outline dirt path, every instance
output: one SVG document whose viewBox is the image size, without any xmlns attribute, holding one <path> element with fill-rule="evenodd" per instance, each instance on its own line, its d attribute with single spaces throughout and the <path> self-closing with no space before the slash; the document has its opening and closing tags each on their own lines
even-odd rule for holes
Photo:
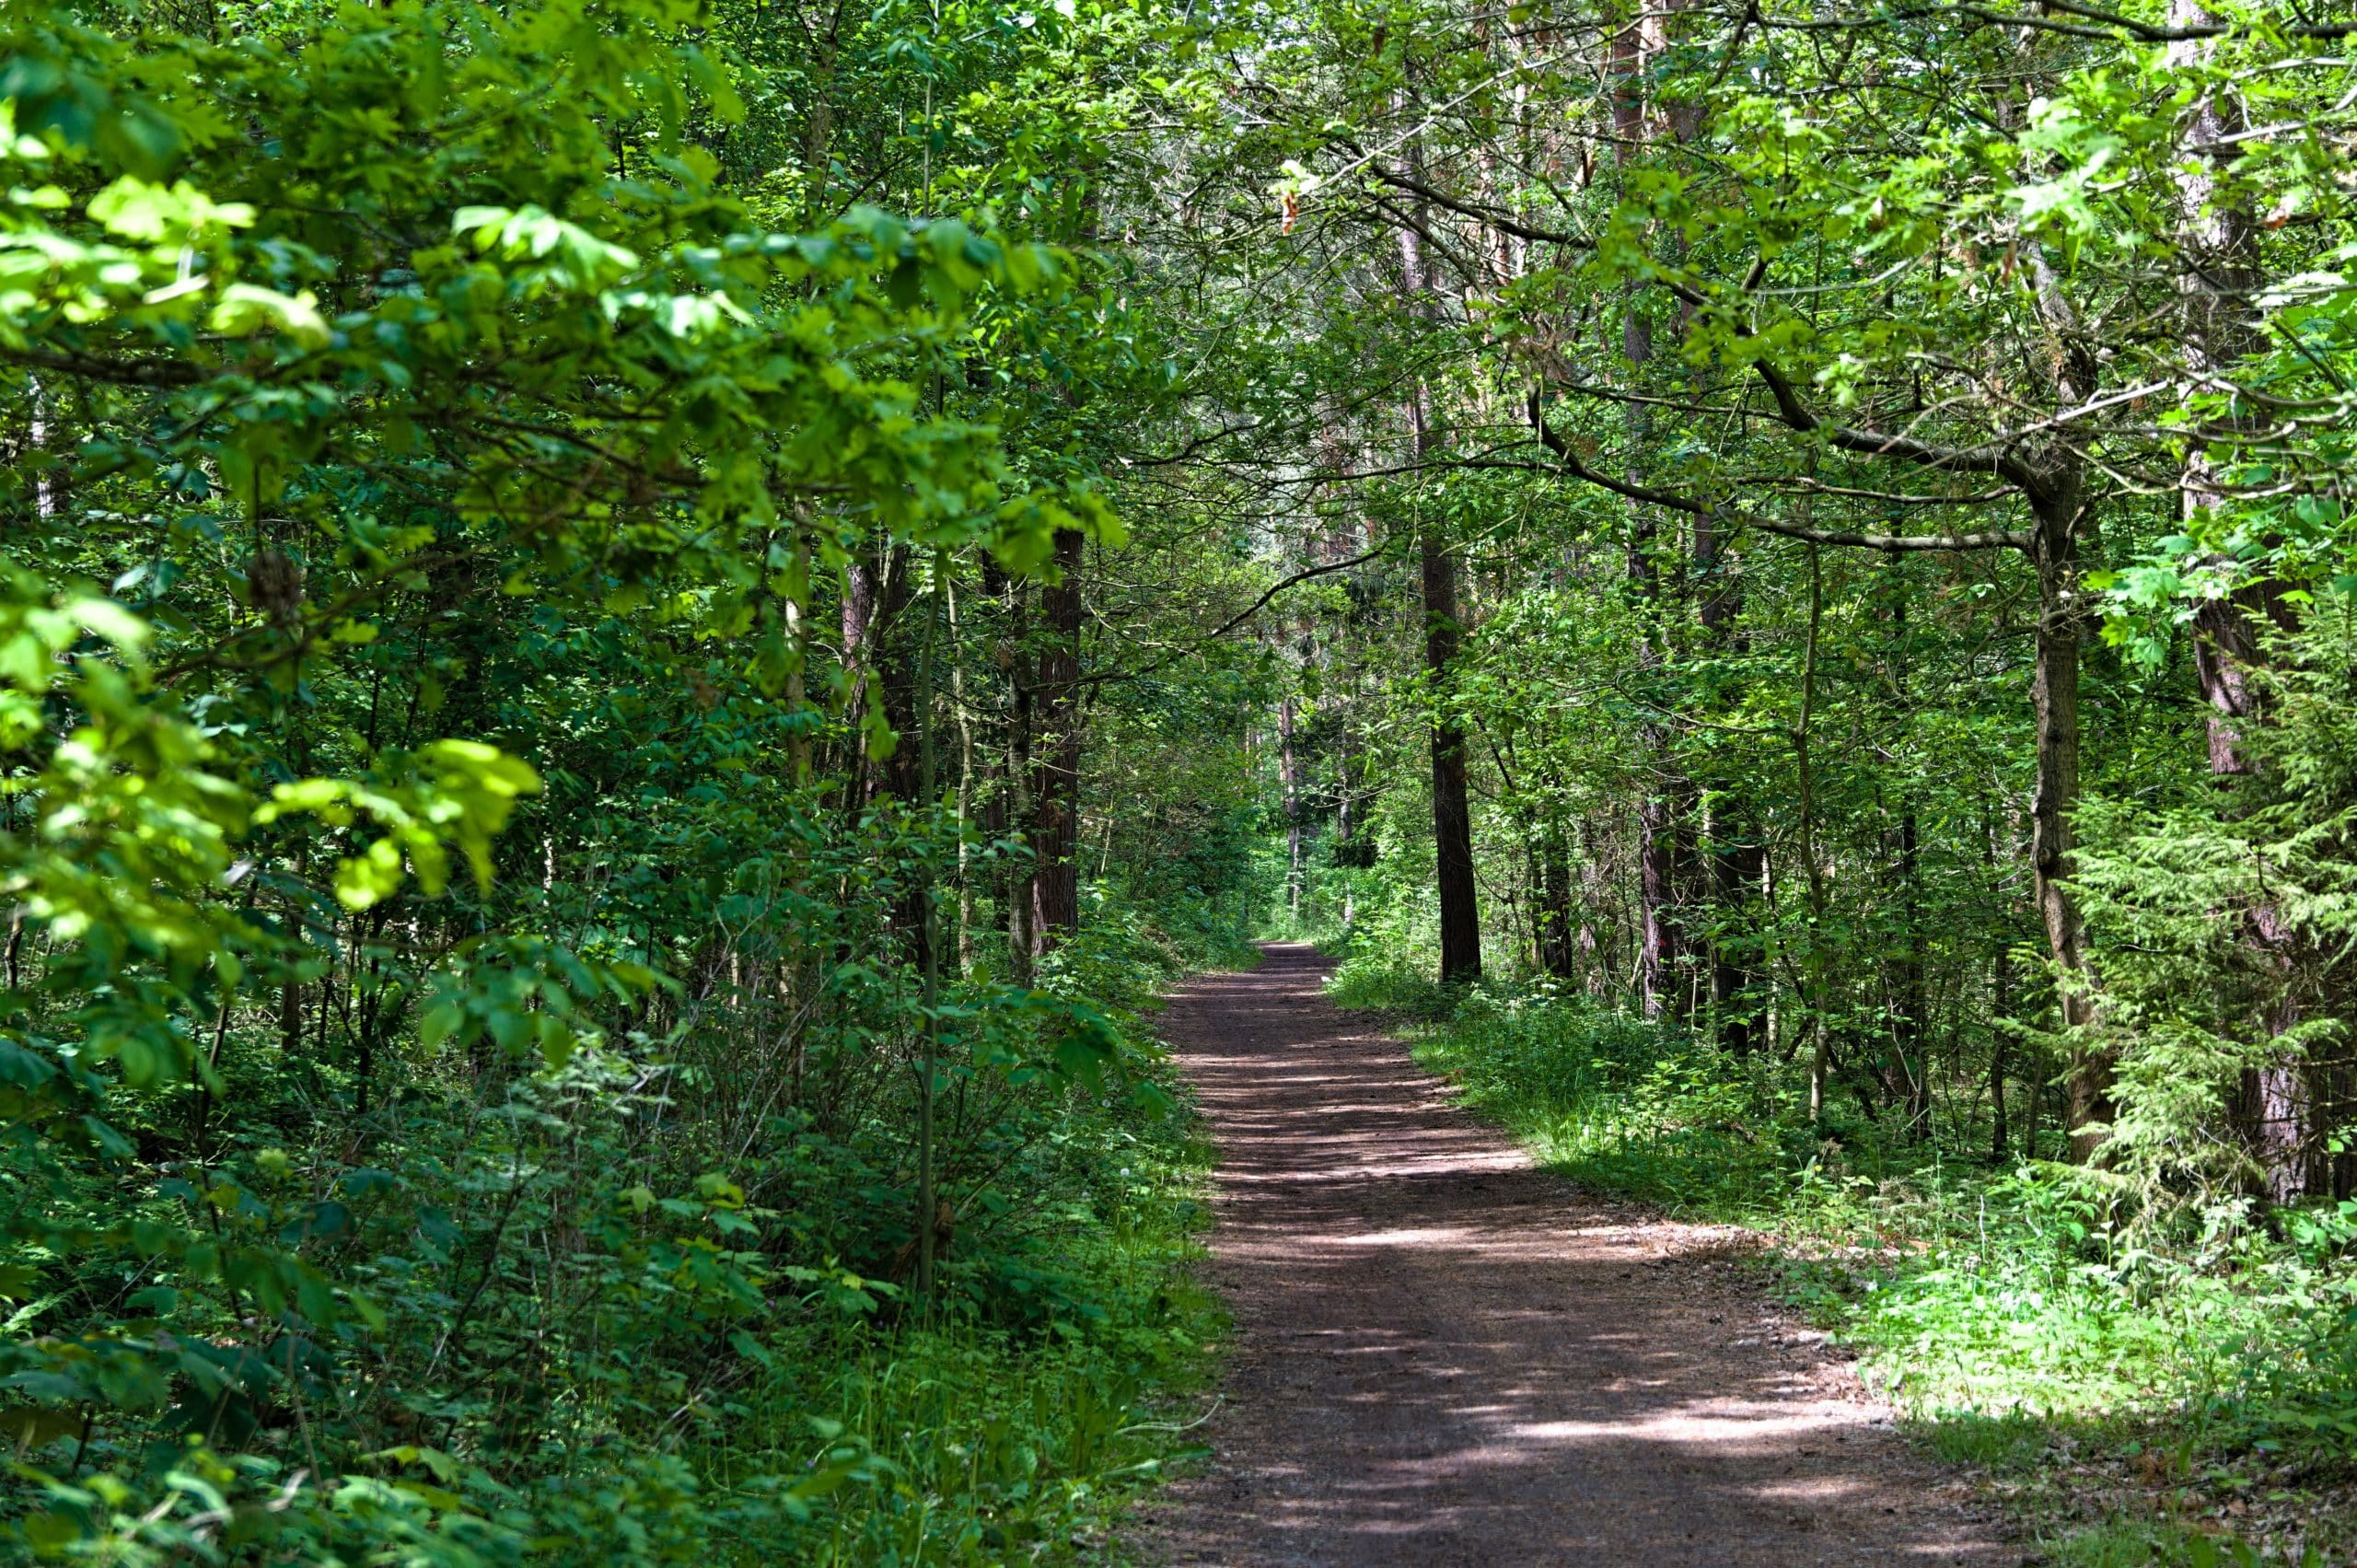
<svg viewBox="0 0 2357 1568">
<path fill-rule="evenodd" d="M 1729 1233 L 1664 1222 L 1589 1198 L 1529 1165 L 1507 1137 L 1456 1108 L 1400 1045 L 1334 1008 L 1319 993 L 1325 965 L 1308 947 L 1273 945 L 1259 971 L 1202 979 L 1174 1000 L 1165 1025 L 1209 1116 L 1220 1150 L 1213 1274 L 1239 1330 L 1208 1472 L 1178 1485 L 1148 1527 L 1148 1551 L 1172 1562 L 1228 1564 L 1663 1564 L 2017 1563 L 2023 1560 L 1903 1443 L 1821 1340 L 1778 1317 L 1736 1276 Z"/>
</svg>

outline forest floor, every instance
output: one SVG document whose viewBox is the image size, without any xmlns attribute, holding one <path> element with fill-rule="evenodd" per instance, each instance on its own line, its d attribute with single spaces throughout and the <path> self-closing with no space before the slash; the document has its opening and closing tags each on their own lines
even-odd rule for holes
<svg viewBox="0 0 2357 1568">
<path fill-rule="evenodd" d="M 1508 1135 L 1450 1104 L 1446 1086 L 1411 1061 L 1408 1050 L 1321 994 L 1327 962 L 1306 946 L 1271 945 L 1258 970 L 1203 976 L 1176 993 L 1162 1026 L 1197 1092 L 1219 1152 L 1212 1275 L 1237 1328 L 1208 1469 L 1175 1485 L 1148 1515 L 1141 1543 L 1151 1557 L 1222 1564 L 1612 1564 L 2020 1563 L 2024 1555 L 1961 1476 L 1944 1474 L 1911 1447 L 1824 1338 L 1777 1311 L 1743 1264 L 1754 1243 L 1734 1229 L 1675 1223 L 1582 1191 L 1533 1166 Z"/>
</svg>

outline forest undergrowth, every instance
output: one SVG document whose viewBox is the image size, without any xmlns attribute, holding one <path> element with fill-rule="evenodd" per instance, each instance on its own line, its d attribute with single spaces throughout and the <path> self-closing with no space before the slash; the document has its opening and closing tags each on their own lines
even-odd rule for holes
<svg viewBox="0 0 2357 1568">
<path fill-rule="evenodd" d="M 321 1249 L 388 1320 L 343 1335 L 345 1356 L 435 1340 L 442 1357 L 379 1371 L 377 1397 L 335 1400 L 320 1371 L 236 1365 L 233 1338 L 181 1442 L 145 1435 L 137 1420 L 53 1422 L 19 1407 L 18 1495 L 7 1556 L 137 1565 L 188 1562 L 764 1563 L 1051 1562 L 1096 1554 L 1122 1504 L 1198 1446 L 1190 1434 L 1221 1320 L 1213 1299 L 1194 1283 L 1208 1154 L 1172 1068 L 1145 1043 L 1157 992 L 1192 962 L 1239 959 L 1236 943 L 1190 955 L 1136 915 L 1098 904 L 1097 915 L 1039 974 L 1039 996 L 1074 1000 L 1136 1043 L 1122 1082 L 1024 1074 L 963 1147 L 992 1168 L 956 1166 L 970 1202 L 943 1235 L 932 1309 L 912 1300 L 889 1125 L 831 1132 L 794 1111 L 771 1119 L 761 1150 L 690 1181 L 648 1128 L 722 1065 L 695 1050 L 586 1052 L 513 1084 L 511 1097 L 454 1139 L 417 1121 L 378 1169 L 343 1168 L 334 1202 L 305 1201 L 334 1151 L 252 1147 L 222 1160 L 230 1226 L 349 1231 L 368 1247 Z M 331 1490 L 304 1485 L 319 1453 L 348 1454 L 372 1448 Z M 188 1310 L 159 1286 L 134 1312 Z M 19 1330 L 59 1303 L 53 1296 L 17 1310 Z"/>
<path fill-rule="evenodd" d="M 1168 1100 L 1138 1105 L 1080 1096 L 1039 1139 L 1046 1159 L 1026 1169 L 1042 1179 L 975 1228 L 971 1257 L 945 1256 L 941 1282 L 951 1307 L 929 1321 L 902 1309 L 878 1312 L 847 1279 L 812 1282 L 828 1306 L 772 1340 L 743 1421 L 713 1431 L 690 1463 L 755 1502 L 755 1527 L 740 1534 L 734 1561 L 840 1564 L 1096 1561 L 1123 1508 L 1175 1465 L 1207 1451 L 1193 1435 L 1224 1317 L 1193 1274 L 1208 1214 L 1201 1201 L 1211 1158 L 1174 1068 L 1157 1060 L 1146 1077 Z M 1125 1031 L 1149 1031 L 1158 993 L 1190 965 L 1161 933 L 1109 919 L 1067 947 L 1050 982 L 1078 986 Z M 809 1504 L 767 1517 L 757 1503 L 782 1477 Z M 1251 953 L 1231 940 L 1216 956 L 1232 966 Z"/>
<path fill-rule="evenodd" d="M 1976 1469 L 2053 1563 L 2076 1568 L 2245 1562 L 2339 1563 L 2357 1551 L 2357 1202 L 2246 1224 L 2242 1215 L 2139 1213 L 2055 1158 L 1991 1160 L 1987 1122 L 1966 1105 L 1935 1109 L 1933 1136 L 1910 1144 L 1855 1104 L 1810 1121 L 1805 1065 L 1759 1054 L 1736 1062 L 1706 1040 L 1541 981 L 1447 990 L 1390 949 L 1346 941 L 1330 990 L 1341 1006 L 1377 1010 L 1404 1026 L 1418 1059 L 1582 1189 L 1632 1199 L 1675 1217 L 1745 1227 L 1760 1240 L 1755 1262 L 1778 1295 L 1857 1354 L 1863 1374 L 1932 1454 Z"/>
</svg>

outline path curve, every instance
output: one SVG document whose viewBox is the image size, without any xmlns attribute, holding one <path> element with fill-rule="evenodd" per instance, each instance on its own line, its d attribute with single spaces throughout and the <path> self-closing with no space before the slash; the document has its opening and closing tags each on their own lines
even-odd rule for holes
<svg viewBox="0 0 2357 1568">
<path fill-rule="evenodd" d="M 1326 962 L 1306 947 L 1271 944 L 1259 970 L 1203 977 L 1174 997 L 1164 1028 L 1198 1094 L 1220 1151 L 1212 1276 L 1236 1317 L 1237 1334 L 1208 1470 L 1174 1486 L 1147 1525 L 1148 1552 L 1172 1562 L 1233 1564 L 1596 1564 L 1622 1568 L 1835 1563 L 2018 1564 L 1950 1481 L 1918 1458 L 1819 1337 L 1782 1319 L 1738 1275 L 1734 1232 L 1667 1223 L 1583 1194 L 1531 1165 L 1505 1135 L 1456 1107 L 1399 1044 L 1322 996 Z"/>
</svg>

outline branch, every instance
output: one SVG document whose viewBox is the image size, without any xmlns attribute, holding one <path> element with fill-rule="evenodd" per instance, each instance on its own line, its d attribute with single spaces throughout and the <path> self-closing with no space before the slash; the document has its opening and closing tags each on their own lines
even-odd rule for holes
<svg viewBox="0 0 2357 1568">
<path fill-rule="evenodd" d="M 1910 552 L 1962 552 L 2003 548 L 2027 550 L 2032 542 L 2027 533 L 2003 530 L 1946 535 L 1891 535 L 1819 528 L 1777 521 L 1736 507 L 1725 512 L 1733 521 L 1771 533 L 1822 544 L 1860 548 L 1892 553 Z M 1563 472 L 1635 500 L 1664 505 L 1696 517 L 1716 519 L 1723 510 L 1710 502 L 1649 487 L 1619 482 L 1587 468 L 1566 441 L 1546 424 L 1538 394 L 1532 393 L 1528 401 L 1529 415 L 1541 442 L 1562 460 Z"/>
<path fill-rule="evenodd" d="M 1995 530 L 1953 535 L 1889 535 L 1844 530 L 1825 529 L 1778 521 L 1747 512 L 1736 513 L 1739 521 L 1767 532 L 1824 545 L 1861 548 L 1888 553 L 1917 552 L 1967 552 L 2007 548 L 2027 551 L 2033 540 L 2026 531 Z"/>
<path fill-rule="evenodd" d="M 1379 545 L 1355 556 L 1307 568 L 1291 575 L 1271 585 L 1251 605 L 1192 644 L 1140 668 L 1081 677 L 1071 684 L 1077 686 L 1103 685 L 1119 680 L 1142 679 L 1192 655 L 1254 617 L 1283 591 L 1302 582 L 1340 572 L 1381 557 L 1384 548 Z"/>
<path fill-rule="evenodd" d="M 1890 434 L 1827 424 L 1808 409 L 1787 377 L 1768 360 L 1759 359 L 1753 365 L 1777 405 L 1779 419 L 1790 428 L 1805 434 L 1822 434 L 1832 446 L 1860 455 L 1897 458 L 1924 467 L 1943 470 L 1992 472 L 2033 495 L 2039 491 L 2041 476 L 2003 444 L 1967 448 L 1942 446 L 1901 434 Z"/>
<path fill-rule="evenodd" d="M 2049 6 L 2126 31 L 2141 41 L 2150 42 L 2188 41 L 2224 36 L 2241 29 L 2226 22 L 2163 27 L 2139 22 L 2075 0 L 2043 0 Z M 2357 34 L 2357 23 L 2304 23 L 2281 27 L 2278 30 L 2289 38 L 2340 39 Z M 2003 17 L 2009 22 L 2018 18 Z"/>
<path fill-rule="evenodd" d="M 1713 508 L 1707 504 L 1666 491 L 1610 478 L 1588 468 L 1575 450 L 1546 424 L 1538 394 L 1533 391 L 1528 400 L 1529 417 L 1542 445 L 1558 456 L 1563 472 L 1637 502 L 1660 505 L 1701 517 L 1713 516 Z"/>
<path fill-rule="evenodd" d="M 2019 492 L 2012 486 L 1964 495 L 1927 495 L 1825 484 L 1805 475 L 1747 475 L 1735 480 L 1736 483 L 1795 487 L 1810 493 L 1907 505 L 1958 505 L 1981 504 L 2003 499 Z"/>
<path fill-rule="evenodd" d="M 1898 458 L 1923 467 L 1953 471 L 1994 472 L 2028 494 L 2040 494 L 2042 475 L 2013 453 L 2008 443 L 1962 448 L 1932 444 L 1910 436 L 1881 433 L 1827 424 L 1811 412 L 1790 379 L 1765 357 L 1752 360 L 1753 367 L 1771 394 L 1782 424 L 1803 434 L 1821 433 L 1835 447 L 1862 455 Z M 1675 297 L 1701 310 L 1714 303 L 1694 286 L 1666 278 L 1660 281 Z M 1747 273 L 1742 291 L 1748 294 L 1765 275 L 1765 265 L 1756 261 Z M 1748 317 L 1739 317 L 1734 323 L 1746 338 L 1755 335 Z"/>
<path fill-rule="evenodd" d="M 1593 250 L 1595 241 L 1586 238 L 1558 231 L 1540 229 L 1519 222 L 1491 208 L 1482 207 L 1450 197 L 1420 180 L 1387 168 L 1379 165 L 1370 165 L 1371 171 L 1378 180 L 1408 192 L 1442 207 L 1521 238 L 1579 250 Z"/>
<path fill-rule="evenodd" d="M 85 354 L 28 348 L 0 350 L 0 360 L 83 378 L 120 385 L 157 388 L 181 388 L 195 385 L 211 378 L 215 372 L 176 360 L 124 360 L 96 357 Z"/>
</svg>

